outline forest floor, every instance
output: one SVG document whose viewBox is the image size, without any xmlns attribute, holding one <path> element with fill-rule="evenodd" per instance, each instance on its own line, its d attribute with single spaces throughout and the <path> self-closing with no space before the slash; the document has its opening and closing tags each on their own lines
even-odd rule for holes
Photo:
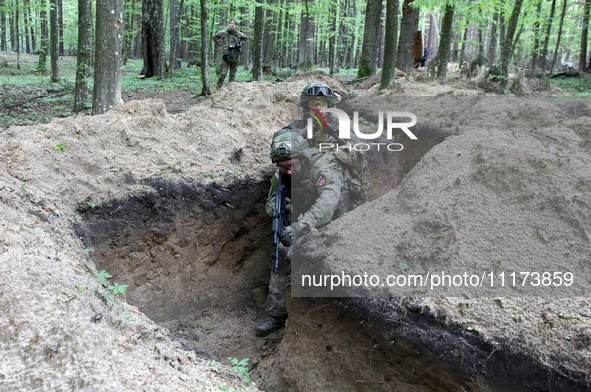
<svg viewBox="0 0 591 392">
<path fill-rule="evenodd" d="M 414 73 L 381 92 L 370 79 L 361 88 L 316 70 L 281 82 L 234 83 L 215 92 L 210 99 L 192 101 L 200 87 L 197 75 L 191 88 L 172 95 L 176 81 L 139 81 L 131 69 L 124 99 L 135 98 L 101 116 L 76 115 L 0 129 L 0 326 L 0 389 L 13 390 L 233 391 L 256 390 L 230 368 L 230 358 L 250 358 L 247 367 L 255 384 L 268 391 L 375 390 L 376 383 L 391 391 L 431 392 L 444 383 L 448 390 L 486 390 L 479 385 L 495 384 L 495 369 L 519 369 L 510 362 L 516 355 L 527 370 L 504 378 L 525 377 L 540 390 L 561 390 L 543 383 L 558 371 L 562 379 L 580 386 L 591 361 L 591 306 L 583 288 L 570 298 L 479 298 L 468 293 L 459 297 L 405 299 L 401 314 L 387 314 L 395 325 L 380 341 L 372 327 L 382 321 L 374 315 L 353 321 L 334 310 L 347 308 L 341 300 L 307 306 L 306 299 L 288 297 L 290 317 L 285 329 L 260 340 L 252 329 L 263 316 L 271 243 L 264 203 L 273 167 L 268 160 L 268 144 L 273 132 L 298 115 L 299 91 L 311 81 L 325 81 L 369 113 L 391 109 L 393 102 L 425 120 L 439 137 L 409 160 L 388 159 L 387 174 L 375 172 L 372 200 L 321 231 L 334 234 L 340 222 L 347 222 L 337 235 L 362 237 L 374 232 L 385 258 L 371 257 L 354 247 L 354 239 L 333 245 L 324 239 L 318 248 L 325 255 L 342 254 L 333 265 L 350 261 L 348 268 L 403 270 L 430 258 L 471 266 L 476 260 L 491 263 L 491 267 L 518 268 L 518 261 L 538 257 L 562 263 L 589 264 L 591 161 L 591 104 L 557 87 L 529 86 L 530 97 L 498 97 L 470 81 L 451 75 L 448 85 L 442 87 Z M 442 334 L 421 329 L 432 314 Z M 420 348 L 404 348 L 404 341 L 416 342 L 432 339 Z M 128 285 L 126 298 L 115 293 L 116 285 Z M 393 300 L 378 307 L 382 312 L 397 308 Z M 414 331 L 405 324 L 415 317 L 422 318 Z M 159 99 L 147 99 L 160 82 Z M 354 222 L 365 220 L 370 216 L 371 229 Z M 46 92 L 48 76 L 37 84 Z"/>
</svg>

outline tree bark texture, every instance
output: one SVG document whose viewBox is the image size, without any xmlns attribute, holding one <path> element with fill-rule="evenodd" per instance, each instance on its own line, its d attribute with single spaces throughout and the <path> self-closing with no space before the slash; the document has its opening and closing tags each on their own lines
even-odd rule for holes
<svg viewBox="0 0 591 392">
<path fill-rule="evenodd" d="M 201 46 L 200 50 L 201 56 L 201 67 L 202 87 L 201 96 L 207 96 L 211 95 L 211 89 L 209 77 L 208 72 L 209 67 L 208 65 L 207 46 L 207 42 L 209 38 L 208 30 L 207 25 L 207 0 L 200 0 L 200 18 L 201 40 Z"/>
<path fill-rule="evenodd" d="M 430 19 L 429 26 L 428 42 L 427 45 L 428 50 L 427 61 L 429 61 L 434 58 L 437 52 L 436 35 L 437 37 L 436 31 L 437 27 L 435 18 L 431 12 L 428 19 Z"/>
<path fill-rule="evenodd" d="M 383 68 L 384 51 L 385 39 L 385 29 L 386 7 L 386 3 L 384 3 L 383 6 L 380 18 L 379 42 L 377 68 Z"/>
<path fill-rule="evenodd" d="M 184 10 L 184 0 L 180 0 L 180 6 L 178 6 L 176 0 L 170 0 L 170 58 L 169 62 L 170 66 L 170 71 L 169 75 L 171 79 L 174 74 L 174 70 L 181 68 L 181 64 L 180 60 L 181 55 L 180 50 L 180 15 L 182 15 Z"/>
<path fill-rule="evenodd" d="M 588 33 L 590 21 L 591 5 L 591 0 L 586 0 L 585 2 L 583 16 L 583 24 L 581 32 L 581 39 L 579 61 L 579 71 L 583 71 L 588 67 L 586 67 L 588 39 Z"/>
<path fill-rule="evenodd" d="M 79 112 L 84 110 L 89 99 L 88 79 L 90 75 L 91 49 L 92 35 L 92 18 L 91 14 L 92 4 L 92 0 L 78 0 L 78 36 L 77 61 L 75 91 L 75 98 L 73 112 Z"/>
<path fill-rule="evenodd" d="M 261 81 L 262 79 L 263 43 L 264 25 L 263 21 L 264 17 L 264 10 L 260 5 L 255 8 L 254 32 L 252 50 L 253 70 L 252 68 L 253 77 L 253 81 Z"/>
<path fill-rule="evenodd" d="M 540 26 L 540 17 L 542 2 L 542 0 L 538 0 L 536 11 L 536 19 L 534 23 L 534 45 L 532 53 L 531 74 L 532 76 L 535 72 L 535 70 L 538 59 L 540 39 L 540 35 L 541 31 Z"/>
<path fill-rule="evenodd" d="M 5 9 L 3 8 L 6 0 L 0 0 L 0 27 L 1 31 L 0 36 L 0 50 L 2 51 L 6 51 L 7 49 L 7 45 L 6 24 L 6 16 Z"/>
<path fill-rule="evenodd" d="M 37 69 L 37 72 L 46 72 L 46 58 L 48 51 L 49 41 L 48 26 L 47 19 L 47 15 L 45 7 L 40 10 L 40 17 L 41 31 L 40 44 L 39 57 Z"/>
<path fill-rule="evenodd" d="M 96 0 L 96 20 L 95 59 L 94 82 L 92 112 L 93 115 L 104 113 L 123 102 L 121 98 L 121 77 L 123 30 L 123 0 Z"/>
<path fill-rule="evenodd" d="M 450 49 L 451 44 L 452 30 L 454 10 L 454 6 L 448 3 L 446 6 L 440 34 L 440 43 L 437 58 L 438 58 L 437 65 L 437 72 L 436 77 L 440 84 L 445 84 L 447 75 L 447 67 L 449 59 Z"/>
<path fill-rule="evenodd" d="M 502 46 L 500 62 L 501 68 L 501 74 L 502 76 L 500 84 L 500 89 L 503 94 L 507 87 L 508 77 L 509 63 L 512 56 L 513 48 L 513 41 L 523 1 L 524 0 L 515 0 L 513 10 L 507 28 L 505 40 Z"/>
<path fill-rule="evenodd" d="M 250 31 L 250 19 L 248 13 L 248 7 L 241 7 L 241 14 L 244 16 L 240 24 L 241 28 L 240 30 L 246 34 L 250 37 L 251 36 Z M 248 40 L 242 44 L 242 62 L 245 69 L 249 68 L 250 60 L 250 40 Z"/>
<path fill-rule="evenodd" d="M 329 40 L 329 73 L 334 76 L 335 73 L 336 61 L 336 44 L 335 46 L 336 41 L 337 29 L 337 25 L 336 21 L 337 17 L 339 4 L 337 3 L 335 9 L 332 10 L 332 15 L 330 16 L 331 24 L 330 30 L 331 34 Z"/>
<path fill-rule="evenodd" d="M 360 78 L 375 75 L 376 71 L 376 66 L 378 51 L 378 41 L 376 38 L 379 33 L 380 17 L 382 9 L 382 0 L 368 0 L 366 10 L 364 29 L 363 42 L 359 64 L 357 78 Z"/>
<path fill-rule="evenodd" d="M 50 0 L 50 43 L 51 47 L 50 51 L 51 59 L 51 78 L 53 82 L 59 82 L 60 78 L 59 69 L 59 52 L 58 47 L 59 35 L 58 28 L 57 9 L 56 0 Z"/>
<path fill-rule="evenodd" d="M 418 20 L 420 12 L 419 8 L 412 8 L 411 5 L 414 0 L 404 0 L 402 8 L 402 15 L 398 45 L 397 58 L 397 67 L 404 72 L 406 72 L 413 67 L 413 59 L 412 48 L 414 40 L 415 31 L 417 31 L 418 24 Z"/>
<path fill-rule="evenodd" d="M 543 72 L 547 67 L 548 46 L 550 37 L 551 30 L 555 12 L 556 0 L 552 0 L 550 16 L 548 20 L 546 29 L 546 33 L 542 50 L 540 54 L 541 66 Z"/>
<path fill-rule="evenodd" d="M 29 31 L 29 23 L 30 25 L 28 14 L 30 6 L 30 4 L 29 0 L 23 0 L 23 20 L 24 24 L 25 44 L 25 53 L 30 54 L 31 52 L 30 38 Z M 31 31 L 32 33 L 33 29 L 31 26 Z"/>
<path fill-rule="evenodd" d="M 20 69 L 20 43 L 19 30 L 20 32 L 19 25 L 19 7 L 20 9 L 18 2 L 20 0 L 16 0 L 15 3 L 15 19 L 16 43 L 15 48 L 17 56 L 17 69 Z"/>
<path fill-rule="evenodd" d="M 63 0 L 57 0 L 57 11 L 59 35 L 59 54 L 60 56 L 64 56 L 65 52 L 64 53 L 63 32 Z"/>
<path fill-rule="evenodd" d="M 312 14 L 311 15 L 309 0 L 304 0 L 304 7 L 301 16 L 299 50 L 298 65 L 298 69 L 302 69 L 306 70 L 314 68 L 313 60 L 314 56 L 314 18 Z"/>
<path fill-rule="evenodd" d="M 563 5 L 560 22 L 559 24 L 558 35 L 555 48 L 552 62 L 550 68 L 549 73 L 552 74 L 554 68 L 557 60 L 559 47 L 561 42 L 563 24 L 567 6 L 567 0 L 563 0 Z"/>
<path fill-rule="evenodd" d="M 165 74 L 165 63 L 164 59 L 165 53 L 164 42 L 164 25 L 163 0 L 143 0 L 142 9 L 142 46 L 143 68 L 140 74 L 147 78 L 154 76 L 164 78 Z"/>
<path fill-rule="evenodd" d="M 276 29 L 275 28 L 275 23 L 276 13 L 270 9 L 267 9 L 265 13 L 264 31 L 263 44 L 263 64 L 268 66 L 272 62 L 275 56 L 274 54 L 275 36 Z M 277 1 L 273 0 L 267 0 L 267 5 L 272 5 Z"/>
<path fill-rule="evenodd" d="M 395 69 L 397 53 L 398 18 L 399 0 L 387 0 L 386 5 L 385 36 L 384 58 L 384 62 L 381 75 L 380 85 L 380 89 L 383 89 L 389 86 L 395 78 Z"/>
</svg>

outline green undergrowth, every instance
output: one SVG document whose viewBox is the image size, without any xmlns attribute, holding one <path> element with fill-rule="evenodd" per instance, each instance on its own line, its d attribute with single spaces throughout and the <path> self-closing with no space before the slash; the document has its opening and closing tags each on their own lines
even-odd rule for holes
<svg viewBox="0 0 591 392">
<path fill-rule="evenodd" d="M 591 77 L 587 76 L 577 77 L 562 78 L 560 77 L 549 80 L 564 91 L 575 96 L 583 96 L 587 97 L 591 96 Z"/>
</svg>

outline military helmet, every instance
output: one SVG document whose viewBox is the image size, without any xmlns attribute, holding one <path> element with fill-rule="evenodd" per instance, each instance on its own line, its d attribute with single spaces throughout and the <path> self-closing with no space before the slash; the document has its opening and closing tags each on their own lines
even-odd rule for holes
<svg viewBox="0 0 591 392">
<path fill-rule="evenodd" d="M 270 157 L 273 163 L 284 161 L 296 158 L 311 158 L 311 153 L 307 141 L 298 133 L 291 132 L 289 129 L 283 129 L 275 133 L 270 150 Z"/>
<path fill-rule="evenodd" d="M 312 83 L 305 86 L 301 94 L 300 99 L 300 106 L 308 106 L 308 102 L 313 99 L 317 99 L 320 97 L 327 100 L 330 108 L 337 100 L 335 95 L 332 89 L 328 85 L 321 83 Z"/>
</svg>

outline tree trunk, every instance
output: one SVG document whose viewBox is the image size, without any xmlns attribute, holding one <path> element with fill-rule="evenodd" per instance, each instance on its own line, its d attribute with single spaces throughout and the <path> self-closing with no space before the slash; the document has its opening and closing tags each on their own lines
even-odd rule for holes
<svg viewBox="0 0 591 392">
<path fill-rule="evenodd" d="M 428 45 L 427 43 L 428 52 L 426 61 L 429 61 L 434 58 L 435 54 L 437 53 L 436 32 L 437 28 L 436 21 L 432 13 L 430 13 L 429 31 L 428 38 Z"/>
<path fill-rule="evenodd" d="M 338 34 L 337 29 L 337 25 L 336 21 L 339 10 L 338 0 L 335 5 L 335 9 L 332 10 L 330 18 L 331 22 L 330 31 L 331 34 L 329 40 L 329 71 L 330 75 L 334 75 L 336 66 L 336 35 Z"/>
<path fill-rule="evenodd" d="M 459 67 L 461 68 L 463 63 L 466 59 L 466 52 L 467 40 L 469 28 L 469 26 L 467 26 L 464 31 L 462 42 L 461 51 L 459 61 Z"/>
<path fill-rule="evenodd" d="M 15 48 L 17 56 L 17 69 L 20 69 L 20 43 L 19 30 L 20 32 L 19 25 L 19 0 L 15 0 L 15 22 L 16 40 L 16 44 Z"/>
<path fill-rule="evenodd" d="M 249 8 L 245 6 L 246 7 L 241 7 L 241 14 L 244 15 L 242 20 L 240 24 L 241 28 L 240 32 L 241 31 L 248 35 L 249 37 L 253 36 L 250 33 L 250 21 L 248 13 Z M 250 40 L 246 40 L 242 45 L 242 62 L 245 70 L 249 68 L 250 60 Z"/>
<path fill-rule="evenodd" d="M 541 54 L 540 54 L 542 66 L 542 71 L 545 71 L 547 67 L 547 63 L 548 47 L 550 36 L 552 25 L 554 17 L 555 11 L 556 0 L 552 0 L 551 10 L 549 20 L 548 18 L 546 33 L 542 50 Z"/>
<path fill-rule="evenodd" d="M 97 0 L 96 5 L 96 19 L 95 62 L 92 114 L 103 114 L 117 105 L 123 102 L 121 98 L 121 82 L 122 48 L 123 0 Z"/>
<path fill-rule="evenodd" d="M 207 7 L 206 0 L 200 0 L 200 16 L 201 38 L 201 46 L 200 50 L 201 56 L 201 67 L 202 87 L 201 96 L 211 96 L 211 89 L 209 77 L 208 72 L 208 68 L 207 43 L 209 36 L 207 25 Z"/>
<path fill-rule="evenodd" d="M 564 0 L 563 5 L 561 17 L 559 25 L 558 36 L 556 42 L 556 44 L 553 58 L 549 73 L 552 74 L 554 67 L 555 67 L 558 55 L 558 51 L 560 44 L 562 35 L 562 31 L 567 5 L 567 0 Z"/>
<path fill-rule="evenodd" d="M 496 52 L 498 35 L 497 28 L 498 12 L 499 12 L 497 7 L 495 7 L 494 15 L 491 21 L 491 26 L 488 45 L 487 52 L 487 64 L 490 66 L 494 64 L 496 59 Z"/>
<path fill-rule="evenodd" d="M 402 15 L 398 45 L 397 56 L 397 67 L 404 72 L 408 72 L 413 66 L 414 61 L 412 52 L 412 48 L 414 40 L 414 36 L 417 29 L 420 10 L 418 7 L 413 9 L 411 6 L 413 0 L 404 0 L 402 8 Z"/>
<path fill-rule="evenodd" d="M 50 51 L 51 59 L 51 78 L 52 82 L 60 82 L 59 63 L 58 59 L 59 57 L 59 52 L 58 47 L 59 35 L 57 19 L 57 9 L 56 0 L 50 0 L 50 37 L 51 47 Z"/>
<path fill-rule="evenodd" d="M 588 38 L 588 34 L 590 19 L 591 4 L 591 0 L 586 0 L 585 3 L 583 17 L 583 24 L 581 32 L 580 54 L 579 59 L 579 71 L 583 72 L 586 68 L 587 52 Z"/>
<path fill-rule="evenodd" d="M 265 15 L 263 43 L 263 65 L 270 65 L 274 58 L 275 32 L 276 30 L 275 25 L 275 21 L 276 13 L 270 9 L 266 9 Z M 273 5 L 277 0 L 267 0 L 267 5 Z"/>
<path fill-rule="evenodd" d="M 29 26 L 30 22 L 29 21 L 28 12 L 30 8 L 29 0 L 23 0 L 23 20 L 24 24 L 25 44 L 25 53 L 29 54 L 31 53 L 31 49 L 29 31 Z M 31 26 L 31 33 L 33 29 Z"/>
<path fill-rule="evenodd" d="M 507 28 L 505 40 L 503 43 L 502 48 L 500 61 L 501 69 L 501 77 L 500 87 L 501 93 L 504 93 L 507 87 L 509 64 L 513 51 L 513 41 L 522 5 L 523 0 L 515 0 L 514 7 Z"/>
<path fill-rule="evenodd" d="M 390 85 L 395 78 L 395 69 L 397 53 L 398 31 L 398 18 L 399 0 L 387 0 L 386 5 L 385 35 L 384 64 L 382 70 L 380 85 L 380 89 L 384 89 Z"/>
<path fill-rule="evenodd" d="M 91 45 L 92 39 L 92 19 L 91 14 L 92 4 L 92 0 L 78 0 L 78 36 L 77 61 L 75 91 L 75 99 L 73 112 L 79 112 L 85 109 L 89 96 L 88 79 L 90 75 Z"/>
<path fill-rule="evenodd" d="M 180 55 L 180 25 L 179 23 L 180 15 L 182 15 L 184 10 L 184 0 L 180 0 L 180 6 L 177 6 L 176 0 L 170 0 L 170 57 L 169 61 L 170 67 L 169 77 L 172 78 L 174 75 L 174 70 L 181 68 Z"/>
<path fill-rule="evenodd" d="M 46 58 L 48 50 L 49 42 L 47 16 L 46 10 L 46 6 L 40 10 L 41 35 L 40 47 L 38 64 L 37 68 L 37 72 L 43 73 L 46 72 Z"/>
<path fill-rule="evenodd" d="M 252 71 L 253 75 L 253 81 L 262 81 L 262 69 L 263 53 L 262 49 L 263 43 L 263 37 L 264 33 L 263 29 L 264 25 L 263 21 L 264 17 L 264 9 L 260 6 L 255 7 L 255 18 L 254 25 L 255 23 L 254 32 L 252 50 L 253 67 Z"/>
<path fill-rule="evenodd" d="M 386 9 L 387 5 L 388 4 L 384 3 L 380 17 L 379 41 L 377 68 L 383 68 L 384 55 L 385 37 L 385 25 Z"/>
<path fill-rule="evenodd" d="M 57 0 L 57 11 L 59 35 L 59 56 L 64 56 L 63 30 L 63 0 Z"/>
<path fill-rule="evenodd" d="M 538 60 L 539 47 L 540 41 L 540 22 L 539 22 L 542 3 L 542 0 L 538 0 L 536 12 L 536 20 L 534 24 L 534 47 L 532 52 L 532 56 L 531 75 L 533 76 L 535 72 L 536 65 Z"/>
<path fill-rule="evenodd" d="M 441 84 L 444 85 L 446 81 L 447 73 L 447 65 L 448 65 L 452 32 L 454 10 L 454 6 L 448 3 L 446 6 L 440 34 L 440 43 L 437 58 L 438 58 L 437 65 L 437 73 L 436 77 Z"/>
<path fill-rule="evenodd" d="M 357 78 L 360 78 L 375 75 L 376 69 L 378 42 L 376 38 L 379 32 L 380 18 L 382 7 L 382 0 L 368 0 L 366 10 L 364 29 L 363 42 L 359 64 Z"/>
<path fill-rule="evenodd" d="M 5 51 L 7 50 L 6 35 L 6 15 L 4 6 L 5 0 L 0 0 L 0 51 Z"/>
<path fill-rule="evenodd" d="M 135 59 L 139 58 L 143 54 L 141 53 L 142 47 L 142 39 L 141 41 L 142 35 L 141 22 L 143 17 L 141 13 L 135 13 L 135 11 L 137 4 L 140 0 L 134 0 L 134 13 L 133 17 L 134 21 L 134 25 L 139 27 L 136 27 L 137 32 L 135 34 L 133 40 L 133 53 L 132 57 Z M 143 2 L 142 5 L 143 8 Z"/>
<path fill-rule="evenodd" d="M 304 8 L 301 15 L 300 35 L 299 48 L 298 69 L 308 70 L 314 68 L 313 60 L 314 56 L 314 19 L 309 8 L 309 0 L 304 0 Z"/>
<path fill-rule="evenodd" d="M 505 22 L 504 5 L 504 1 L 501 1 L 500 6 L 500 11 L 498 17 L 499 40 L 500 41 L 498 41 L 501 46 L 505 39 L 505 33 L 506 29 Z"/>
<path fill-rule="evenodd" d="M 157 76 L 162 79 L 165 75 L 165 64 L 164 57 L 165 53 L 164 42 L 164 25 L 163 4 L 163 0 L 143 0 L 142 11 L 142 44 L 143 66 L 141 73 L 146 78 Z"/>
<path fill-rule="evenodd" d="M 133 18 L 134 4 L 134 0 L 125 0 L 124 5 L 124 15 L 125 19 L 123 41 L 123 51 L 122 49 L 123 57 L 123 65 L 126 65 L 130 56 L 132 56 L 132 46 Z"/>
</svg>

